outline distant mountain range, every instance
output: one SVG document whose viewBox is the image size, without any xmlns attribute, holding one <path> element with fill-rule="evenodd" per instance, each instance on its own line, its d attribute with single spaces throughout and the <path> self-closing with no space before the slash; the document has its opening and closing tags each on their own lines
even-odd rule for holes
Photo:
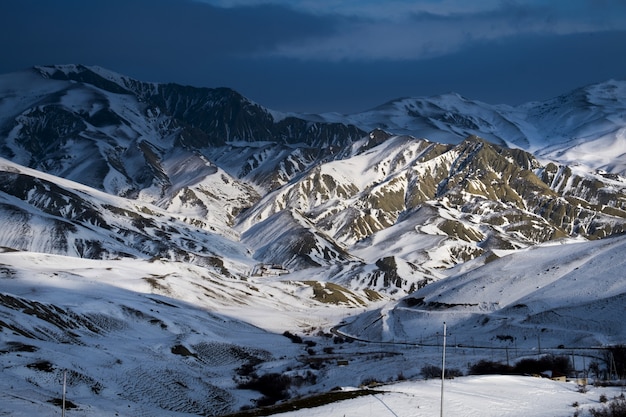
<svg viewBox="0 0 626 417">
<path fill-rule="evenodd" d="M 441 276 L 441 270 L 499 249 L 520 248 L 568 236 L 603 237 L 625 231 L 626 209 L 624 170 L 624 95 L 626 83 L 612 81 L 578 90 L 545 103 L 533 103 L 515 108 L 474 102 L 453 94 L 425 99 L 400 99 L 359 115 L 285 115 L 267 109 L 228 89 L 211 89 L 141 82 L 100 68 L 69 65 L 42 67 L 1 77 L 0 154 L 5 160 L 2 185 L 5 226 L 0 236 L 0 246 L 99 259 L 125 256 L 221 263 L 233 253 L 251 253 L 246 262 L 276 264 L 289 271 L 332 266 L 334 280 L 351 287 L 408 292 Z M 396 242 L 408 239 L 412 244 L 399 249 Z M 577 165 L 566 165 L 577 155 Z"/>
<path fill-rule="evenodd" d="M 244 309 L 267 308 L 280 317 L 302 308 L 297 320 L 308 320 L 306 311 L 329 305 L 339 310 L 377 307 L 342 328 L 346 335 L 390 342 L 400 337 L 416 342 L 414 320 L 448 311 L 458 313 L 457 334 L 468 334 L 477 321 L 502 316 L 512 317 L 507 332 L 540 325 L 564 331 L 568 323 L 545 324 L 568 306 L 543 300 L 533 290 L 551 285 L 569 295 L 582 277 L 576 267 L 590 275 L 595 252 L 611 260 L 623 245 L 619 236 L 626 231 L 626 81 L 610 81 L 574 90 L 555 99 L 513 107 L 476 102 L 454 94 L 425 98 L 402 98 L 357 115 L 278 113 L 251 101 L 232 90 L 146 83 L 94 66 L 42 66 L 0 77 L 0 256 L 0 278 L 12 284 L 0 290 L 1 355 L 12 351 L 9 344 L 31 340 L 79 345 L 80 333 L 96 338 L 122 329 L 124 320 L 141 321 L 146 317 L 164 324 L 158 335 L 176 350 L 176 323 L 151 310 L 160 305 L 180 320 L 177 302 L 241 315 Z M 587 243 L 566 263 L 569 274 L 551 274 L 535 286 L 518 283 L 527 261 L 534 276 L 560 262 L 568 251 L 540 248 L 574 241 Z M 576 304 L 588 306 L 568 313 L 578 318 L 599 304 L 610 305 L 611 316 L 593 318 L 608 330 L 623 293 L 621 279 L 612 283 L 611 299 L 595 293 Z M 41 281 L 49 270 L 55 287 L 83 282 L 87 290 L 76 289 L 76 300 L 66 304 L 55 289 L 32 290 L 26 258 L 34 262 L 33 273 Z M 195 347 L 197 360 L 207 362 L 214 351 L 190 336 L 199 326 L 217 326 L 224 335 L 220 316 L 208 320 L 194 318 L 179 342 Z M 133 308 L 133 294 L 111 289 L 111 312 L 100 312 L 104 307 L 89 287 L 104 284 L 157 295 L 141 298 Z M 266 350 L 234 352 L 228 366 L 242 366 L 244 357 L 267 360 Z M 124 368 L 126 373 L 141 376 L 143 382 L 129 391 L 128 401 L 138 401 L 150 380 L 140 370 Z M 485 338 L 507 334 L 502 326 L 484 323 Z M 567 343 L 598 343 L 601 335 L 569 337 Z M 253 314 L 238 318 L 277 332 L 276 323 L 263 324 Z M 511 282 L 493 278 L 507 264 L 514 272 Z M 510 258 L 510 253 L 536 247 L 538 256 Z M 430 321 L 419 336 L 427 339 L 437 332 Z M 207 413 L 219 399 L 197 406 L 198 413 Z M 81 297 L 95 306 L 76 308 Z M 185 383 L 200 377 L 185 370 Z M 75 270 L 66 264 L 74 259 L 83 266 Z M 126 272 L 138 279 L 123 285 Z M 161 409 L 196 410 L 190 405 Z M 499 293 L 518 292 L 504 301 Z M 227 393 L 213 386 L 216 398 Z M 115 353 L 117 360 L 128 361 L 129 357 Z M 220 343 L 230 343 L 227 336 L 220 336 Z M 620 270 L 603 268 L 613 276 Z"/>
</svg>

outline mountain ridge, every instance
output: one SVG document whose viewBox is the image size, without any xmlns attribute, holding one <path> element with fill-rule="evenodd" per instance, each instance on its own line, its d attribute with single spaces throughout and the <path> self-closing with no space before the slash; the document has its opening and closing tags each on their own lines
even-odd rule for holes
<svg viewBox="0 0 626 417">
<path fill-rule="evenodd" d="M 517 139 L 486 141 L 473 134 L 452 143 L 440 143 L 376 129 L 367 134 L 348 123 L 356 116 L 324 122 L 323 114 L 314 122 L 292 115 L 277 115 L 227 88 L 213 89 L 140 82 L 98 67 L 68 66 L 35 67 L 34 72 L 54 85 L 35 98 L 18 100 L 26 109 L 0 127 L 6 135 L 0 147 L 0 154 L 19 163 L 135 201 L 156 205 L 180 221 L 237 242 L 250 228 L 287 209 L 309 224 L 310 236 L 278 258 L 275 251 L 260 250 L 270 242 L 247 238 L 259 261 L 304 267 L 347 262 L 351 248 L 375 234 L 411 218 L 414 210 L 431 206 L 429 224 L 416 227 L 420 235 L 448 236 L 439 249 L 451 251 L 439 266 L 450 267 L 495 249 L 520 248 L 556 238 L 580 235 L 596 238 L 623 231 L 626 206 L 624 179 L 619 173 L 594 172 L 581 167 L 560 166 L 520 149 L 500 146 Z M 384 112 L 371 117 L 393 117 L 386 112 L 390 109 L 403 120 L 430 120 L 440 131 L 459 135 L 474 131 L 496 116 L 504 124 L 503 107 L 474 102 L 454 93 L 427 99 L 397 99 L 378 108 Z M 603 119 L 604 112 L 620 107 L 610 98 L 621 93 L 616 82 L 611 81 L 597 86 L 576 90 L 571 100 L 560 98 L 543 106 L 554 109 L 557 102 L 579 103 L 608 102 L 609 107 L 588 120 Z M 434 262 L 431 249 L 407 262 Z M 268 129 L 269 123 L 276 127 L 287 122 L 292 135 L 286 140 L 281 128 Z M 371 265 L 392 254 L 383 249 L 381 256 L 364 260 Z M 569 120 L 576 110 L 567 108 L 556 116 Z M 289 223 L 284 232 L 300 230 L 297 222 Z M 15 100 L 17 85 L 3 101 Z M 167 247 L 155 235 L 153 245 Z M 458 113 L 478 106 L 478 113 Z M 612 97 L 602 101 L 597 90 Z M 499 125 L 490 123 L 492 134 Z M 270 262 L 263 253 L 272 253 Z M 600 135 L 606 134 L 604 123 Z"/>
</svg>

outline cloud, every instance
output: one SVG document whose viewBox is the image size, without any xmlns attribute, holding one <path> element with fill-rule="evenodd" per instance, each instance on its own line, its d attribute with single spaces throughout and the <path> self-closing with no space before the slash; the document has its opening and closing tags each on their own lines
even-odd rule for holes
<svg viewBox="0 0 626 417">
<path fill-rule="evenodd" d="M 573 87 L 610 78 L 624 78 L 626 58 L 622 51 L 626 36 L 626 0 L 611 0 L 287 0 L 1 0 L 0 72 L 8 72 L 40 64 L 72 63 L 101 66 L 144 81 L 169 82 L 211 87 L 228 86 L 271 108 L 293 111 L 342 111 L 361 110 L 399 96 L 436 94 L 450 90 L 489 102 L 519 102 L 561 93 Z"/>
<path fill-rule="evenodd" d="M 279 41 L 272 48 L 258 48 L 258 55 L 320 61 L 355 60 L 359 61 L 378 60 L 422 60 L 454 53 L 469 45 L 481 42 L 497 42 L 510 37 L 546 35 L 566 35 L 626 29 L 625 2 L 618 0 L 519 1 L 491 0 L 472 2 L 453 0 L 392 0 L 383 2 L 374 0 L 355 0 L 338 2 L 334 0 L 203 0 L 220 7 L 242 7 L 260 3 L 280 5 L 302 13 L 309 13 L 330 28 L 323 33 L 309 36 L 296 33 Z"/>
<path fill-rule="evenodd" d="M 327 21 L 284 7 L 270 5 L 250 7 L 223 8 L 189 0 L 91 0 L 87 1 L 69 0 L 4 0 L 0 19 L 3 35 L 0 39 L 0 45 L 4 58 L 0 64 L 1 71 L 49 63 L 73 63 L 96 64 L 132 74 L 150 68 L 162 74 L 179 75 L 203 67 L 207 71 L 231 71 L 233 60 L 255 55 L 262 50 L 271 50 L 286 39 L 296 40 L 298 36 L 319 36 L 333 29 Z M 225 64 L 232 65 L 224 70 Z"/>
<path fill-rule="evenodd" d="M 247 7 L 265 5 L 273 5 L 285 7 L 295 10 L 316 15 L 353 17 L 379 19 L 396 19 L 410 14 L 425 13 L 444 15 L 492 10 L 503 0 L 483 0 L 479 2 L 469 2 L 465 0 L 388 0 L 384 1 L 376 0 L 344 0 L 340 1 L 334 0 L 194 0 L 206 3 L 219 7 L 228 8 Z"/>
<path fill-rule="evenodd" d="M 74 0 L 4 0 L 0 22 L 5 36 L 0 39 L 0 46 L 7 54 L 31 65 L 46 62 L 78 62 L 108 65 L 112 62 L 124 62 L 122 69 L 152 65 L 159 66 L 173 73 L 181 70 L 174 67 L 212 61 L 216 67 L 228 60 L 270 59 L 281 58 L 318 62 L 423 60 L 450 54 L 481 42 L 499 42 L 506 38 L 543 34 L 570 34 L 626 28 L 626 3 L 622 0 L 526 0 L 485 0 L 478 2 L 463 0 L 109 0 L 92 0 L 85 2 Z M 5 61 L 0 68 L 15 64 Z"/>
</svg>

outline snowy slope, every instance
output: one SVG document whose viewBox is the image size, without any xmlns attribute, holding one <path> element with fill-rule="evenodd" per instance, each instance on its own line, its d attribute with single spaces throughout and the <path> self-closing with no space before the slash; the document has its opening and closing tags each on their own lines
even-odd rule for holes
<svg viewBox="0 0 626 417">
<path fill-rule="evenodd" d="M 626 143 L 624 127 L 626 123 L 626 81 L 611 80 L 606 82 L 588 86 L 541 103 L 530 103 L 520 107 L 527 113 L 526 118 L 536 129 L 539 134 L 530 141 L 530 150 L 543 157 L 553 159 L 567 165 L 581 165 L 592 169 L 624 174 L 626 167 L 624 155 Z"/>
<path fill-rule="evenodd" d="M 225 279 L 188 264 L 159 261 L 123 260 L 70 260 L 64 257 L 12 251 L 0 253 L 0 278 L 1 282 L 0 333 L 0 411 L 14 415 L 28 415 L 58 411 L 51 401 L 60 399 L 63 373 L 68 375 L 67 398 L 76 408 L 69 412 L 79 415 L 173 416 L 194 415 L 217 415 L 251 405 L 262 396 L 259 392 L 236 388 L 244 369 L 250 365 L 258 375 L 277 373 L 291 377 L 290 397 L 328 391 L 338 386 L 349 390 L 371 381 L 389 382 L 401 379 L 405 382 L 377 387 L 368 396 L 283 415 L 378 415 L 390 409 L 397 413 L 419 406 L 411 415 L 430 415 L 438 410 L 439 382 L 422 380 L 421 369 L 441 363 L 441 325 L 448 322 L 448 366 L 466 374 L 468 366 L 482 359 L 512 361 L 547 353 L 576 356 L 575 371 L 584 372 L 583 364 L 596 360 L 604 367 L 599 344 L 620 342 L 625 337 L 621 319 L 624 313 L 623 254 L 626 237 L 617 237 L 596 242 L 566 243 L 510 253 L 500 253 L 501 258 L 481 267 L 430 284 L 397 303 L 379 302 L 380 308 L 371 311 L 330 305 L 307 299 L 308 286 L 267 276 Z M 575 383 L 559 383 L 531 377 L 461 377 L 446 384 L 446 414 L 460 416 L 489 415 L 506 407 L 514 415 L 548 415 L 556 410 L 569 410 L 576 401 L 582 409 L 597 405 L 601 391 L 611 396 L 618 392 L 593 388 L 583 395 Z M 332 324 L 345 321 L 339 330 L 364 340 L 347 343 L 330 332 Z M 279 334 L 286 330 L 308 341 L 300 345 Z"/>
<path fill-rule="evenodd" d="M 105 193 L 78 183 L 43 173 L 0 159 L 0 176 L 4 179 L 0 188 L 0 209 L 3 213 L 4 222 L 0 237 L 1 246 L 16 249 L 89 258 L 98 258 L 132 257 L 141 258 L 162 257 L 168 259 L 186 260 L 195 263 L 211 262 L 211 257 L 222 257 L 242 266 L 235 266 L 235 270 L 246 272 L 247 252 L 224 232 L 218 233 L 224 227 L 216 221 L 207 226 L 203 223 L 191 225 L 172 216 L 169 212 L 154 205 Z M 179 210 L 178 215 L 182 218 L 185 213 Z M 237 235 L 229 232 L 232 237 Z"/>
<path fill-rule="evenodd" d="M 529 377 L 510 376 L 461 377 L 444 383 L 444 415 L 452 417 L 499 417 L 503 415 L 514 417 L 540 417 L 569 416 L 577 412 L 586 412 L 591 408 L 602 409 L 599 399 L 602 394 L 609 399 L 620 396 L 620 388 L 594 388 L 585 393 L 580 393 L 575 383 L 563 383 Z M 281 417 L 323 417 L 332 415 L 350 417 L 399 416 L 425 417 L 440 415 L 441 407 L 441 383 L 438 379 L 418 382 L 402 382 L 372 390 L 370 395 L 321 407 L 277 414 Z"/>
<path fill-rule="evenodd" d="M 620 319 L 626 312 L 624 301 L 626 296 L 625 261 L 622 255 L 626 245 L 626 235 L 593 242 L 571 243 L 563 242 L 510 253 L 499 253 L 500 257 L 482 266 L 437 281 L 390 305 L 362 316 L 342 329 L 347 333 L 364 339 L 405 341 L 415 343 L 434 343 L 443 322 L 447 322 L 457 344 L 527 349 L 536 348 L 538 337 L 543 348 L 572 347 L 590 347 L 622 343 L 626 336 L 626 328 Z"/>
<path fill-rule="evenodd" d="M 209 306 L 245 303 L 252 291 L 249 284 L 223 281 L 205 275 L 206 271 L 186 265 L 129 261 L 79 261 L 38 254 L 11 252 L 0 254 L 2 266 L 2 292 L 0 354 L 2 361 L 2 412 L 10 411 L 9 404 L 16 404 L 15 411 L 50 413 L 55 407 L 47 402 L 60 396 L 58 388 L 64 371 L 68 372 L 68 398 L 88 415 L 103 415 L 114 412 L 136 416 L 163 415 L 221 414 L 250 401 L 250 393 L 235 391 L 234 370 L 251 360 L 272 361 L 284 355 L 293 356 L 298 352 L 286 339 L 245 323 L 239 319 L 206 310 Z"/>
</svg>

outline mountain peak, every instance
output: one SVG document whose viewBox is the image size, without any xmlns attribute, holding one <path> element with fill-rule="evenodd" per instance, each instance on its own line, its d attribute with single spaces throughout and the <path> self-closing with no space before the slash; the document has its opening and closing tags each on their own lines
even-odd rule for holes
<svg viewBox="0 0 626 417">
<path fill-rule="evenodd" d="M 125 85 L 130 79 L 110 71 L 97 67 L 89 67 L 82 65 L 53 65 L 51 66 L 38 66 L 34 67 L 44 78 L 48 78 L 56 80 L 70 80 L 89 84 L 102 89 L 106 91 L 118 94 L 133 94 Z"/>
</svg>

